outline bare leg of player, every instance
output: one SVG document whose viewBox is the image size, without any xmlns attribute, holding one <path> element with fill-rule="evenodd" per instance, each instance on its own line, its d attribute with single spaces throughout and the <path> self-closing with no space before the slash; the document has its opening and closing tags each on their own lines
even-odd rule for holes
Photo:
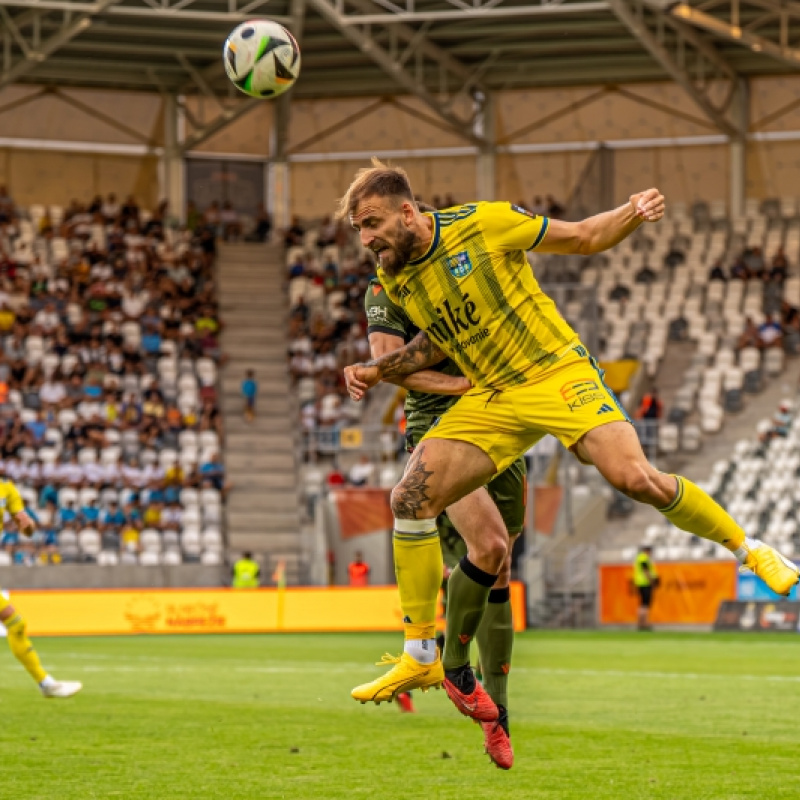
<svg viewBox="0 0 800 800">
<path fill-rule="evenodd" d="M 479 448 L 463 442 L 437 439 L 423 442 L 414 452 L 401 481 L 392 493 L 392 507 L 395 519 L 393 542 L 395 569 L 404 623 L 404 651 L 400 657 L 384 659 L 381 664 L 393 665 L 387 673 L 352 690 L 351 696 L 361 703 L 391 701 L 399 694 L 418 688 L 424 691 L 432 687 L 447 686 L 445 671 L 435 643 L 437 607 L 443 569 L 443 562 L 436 517 L 441 511 L 471 492 L 482 488 L 495 473 L 495 465 Z M 478 613 L 468 621 L 477 628 L 488 593 L 494 583 L 505 553 L 503 544 L 494 558 L 489 550 L 481 561 L 486 569 L 468 562 L 467 571 L 457 570 L 456 586 L 477 596 L 481 594 Z M 464 527 L 465 535 L 475 542 L 480 533 L 500 536 L 505 543 L 505 529 L 499 513 L 484 490 L 478 494 L 485 507 L 479 520 L 469 519 Z M 497 719 L 497 708 L 484 691 L 486 702 L 481 703 L 477 715 L 489 720 Z M 468 672 L 473 684 L 474 677 L 468 669 L 468 650 L 460 669 Z M 470 716 L 477 716 L 474 708 Z"/>
<path fill-rule="evenodd" d="M 478 544 L 484 536 L 488 542 L 501 541 L 502 545 L 479 551 L 477 565 L 467 555 L 452 572 L 448 584 L 448 616 L 443 663 L 445 680 L 444 685 L 448 695 L 462 713 L 480 721 L 493 722 L 499 717 L 497 706 L 476 680 L 469 664 L 469 648 L 482 619 L 488 598 L 507 553 L 507 534 L 500 513 L 485 490 L 478 491 L 496 472 L 495 465 L 481 449 L 466 442 L 433 438 L 424 440 L 414 453 L 404 476 L 392 494 L 392 506 L 396 521 L 396 531 L 417 529 L 425 536 L 429 530 L 435 530 L 436 517 L 445 507 L 452 522 L 468 544 Z M 472 491 L 470 500 L 462 501 Z"/>
<path fill-rule="evenodd" d="M 25 620 L 16 612 L 14 608 L 4 597 L 0 596 L 0 620 L 7 629 L 8 644 L 13 654 L 38 684 L 43 695 L 48 698 L 64 698 L 72 696 L 81 690 L 82 686 L 81 682 L 67 681 L 57 681 L 45 671 L 33 646 L 27 635 Z"/>
</svg>

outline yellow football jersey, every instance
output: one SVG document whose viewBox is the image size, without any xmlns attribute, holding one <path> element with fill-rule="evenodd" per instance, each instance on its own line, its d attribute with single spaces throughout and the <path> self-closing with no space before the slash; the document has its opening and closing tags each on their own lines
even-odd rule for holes
<svg viewBox="0 0 800 800">
<path fill-rule="evenodd" d="M 561 316 L 552 300 L 540 289 L 524 253 L 537 248 L 546 236 L 549 220 L 507 202 L 480 202 L 430 214 L 433 221 L 433 237 L 427 253 L 419 259 L 408 263 L 397 276 L 391 277 L 379 268 L 377 276 L 390 298 L 401 306 L 416 326 L 427 332 L 432 341 L 456 363 L 475 386 L 502 389 L 531 383 L 579 342 L 577 335 Z"/>
<path fill-rule="evenodd" d="M 18 490 L 12 481 L 0 479 L 0 512 L 5 511 L 12 515 L 16 514 L 24 510 L 24 502 Z"/>
</svg>

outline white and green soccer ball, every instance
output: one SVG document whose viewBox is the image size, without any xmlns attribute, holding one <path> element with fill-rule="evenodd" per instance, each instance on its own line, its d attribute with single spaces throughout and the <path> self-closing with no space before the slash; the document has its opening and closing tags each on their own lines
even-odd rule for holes
<svg viewBox="0 0 800 800">
<path fill-rule="evenodd" d="M 257 98 L 274 98 L 291 88 L 299 75 L 301 59 L 298 45 L 291 33 L 278 23 L 266 20 L 256 20 L 243 23 L 233 30 L 225 42 L 223 55 L 225 69 L 230 80 L 244 93 Z"/>
</svg>

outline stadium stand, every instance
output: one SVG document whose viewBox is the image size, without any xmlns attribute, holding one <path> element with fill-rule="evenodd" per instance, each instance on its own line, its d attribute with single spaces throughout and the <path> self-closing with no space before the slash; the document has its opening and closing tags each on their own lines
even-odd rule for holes
<svg viewBox="0 0 800 800">
<path fill-rule="evenodd" d="M 796 521 L 800 498 L 795 488 L 800 468 L 798 448 L 800 441 L 800 419 L 792 400 L 782 400 L 774 417 L 762 420 L 756 427 L 755 436 L 737 441 L 729 458 L 716 461 L 703 487 L 735 517 L 749 534 L 777 547 L 789 557 L 800 553 L 800 530 Z M 655 558 L 676 560 L 731 557 L 727 552 L 711 543 L 695 538 L 669 524 L 651 524 L 645 529 L 644 542 L 655 547 Z M 623 550 L 623 558 L 634 557 L 635 547 Z"/>
<path fill-rule="evenodd" d="M 363 486 L 393 488 L 402 472 L 402 404 L 397 402 L 395 388 L 388 385 L 377 386 L 364 403 L 354 403 L 348 396 L 343 380 L 343 367 L 370 357 L 366 334 L 367 322 L 364 310 L 364 295 L 375 272 L 372 258 L 362 247 L 358 236 L 343 226 L 337 226 L 327 218 L 306 227 L 299 219 L 294 219 L 284 238 L 290 309 L 289 328 L 288 367 L 294 383 L 303 441 L 302 492 L 302 509 L 307 519 L 313 518 L 317 500 L 333 487 L 351 483 Z M 343 446 L 342 435 L 351 429 L 359 429 L 359 439 Z M 392 420 L 385 419 L 384 409 L 388 406 L 396 412 Z M 369 465 L 363 465 L 363 453 L 369 456 Z"/>
<path fill-rule="evenodd" d="M 318 226 L 305 230 L 297 219 L 286 235 L 290 311 L 289 330 L 289 369 L 297 388 L 302 430 L 316 435 L 317 448 L 324 453 L 328 444 L 332 446 L 337 428 L 358 423 L 362 418 L 365 405 L 351 402 L 345 389 L 342 372 L 343 367 L 368 356 L 363 298 L 375 268 L 363 252 L 358 241 L 343 228 L 326 219 Z"/>
<path fill-rule="evenodd" d="M 15 532 L 6 532 L 0 544 L 0 565 L 71 562 L 166 564 L 188 562 L 219 563 L 223 552 L 223 502 L 225 487 L 217 396 L 220 329 L 214 275 L 215 231 L 202 224 L 194 232 L 168 227 L 164 204 L 153 215 L 139 208 L 132 197 L 121 204 L 110 194 L 85 206 L 74 200 L 69 208 L 36 206 L 9 213 L 0 233 L 0 424 L 3 430 L 0 467 L 19 487 L 28 507 L 38 518 L 40 528 L 32 543 L 22 543 Z"/>
<path fill-rule="evenodd" d="M 693 354 L 668 411 L 666 422 L 659 426 L 659 449 L 665 453 L 697 450 L 703 434 L 714 434 L 722 428 L 726 414 L 740 412 L 748 395 L 760 393 L 766 381 L 782 374 L 786 355 L 796 354 L 800 340 L 800 277 L 795 270 L 800 259 L 800 221 L 794 201 L 778 204 L 749 202 L 746 217 L 728 220 L 724 203 L 698 203 L 690 210 L 675 203 L 665 224 L 642 230 L 605 255 L 587 261 L 579 275 L 580 284 L 595 291 L 602 315 L 599 361 L 633 358 L 644 363 L 648 377 L 657 378 L 670 342 L 690 341 L 694 346 Z M 580 300 L 565 304 L 564 315 L 580 330 L 585 310 Z M 551 266 L 553 260 L 532 257 L 537 270 Z"/>
</svg>

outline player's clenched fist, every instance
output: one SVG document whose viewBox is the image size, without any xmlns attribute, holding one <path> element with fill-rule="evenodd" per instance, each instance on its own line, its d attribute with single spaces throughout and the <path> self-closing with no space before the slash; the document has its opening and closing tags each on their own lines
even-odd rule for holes
<svg viewBox="0 0 800 800">
<path fill-rule="evenodd" d="M 652 188 L 642 192 L 631 196 L 630 201 L 636 214 L 646 222 L 655 222 L 661 219 L 665 212 L 665 199 L 658 189 Z"/>
<path fill-rule="evenodd" d="M 380 380 L 380 371 L 377 366 L 369 364 L 359 363 L 344 368 L 344 375 L 348 392 L 351 398 L 357 402 L 363 399 L 368 389 L 376 385 Z"/>
</svg>

